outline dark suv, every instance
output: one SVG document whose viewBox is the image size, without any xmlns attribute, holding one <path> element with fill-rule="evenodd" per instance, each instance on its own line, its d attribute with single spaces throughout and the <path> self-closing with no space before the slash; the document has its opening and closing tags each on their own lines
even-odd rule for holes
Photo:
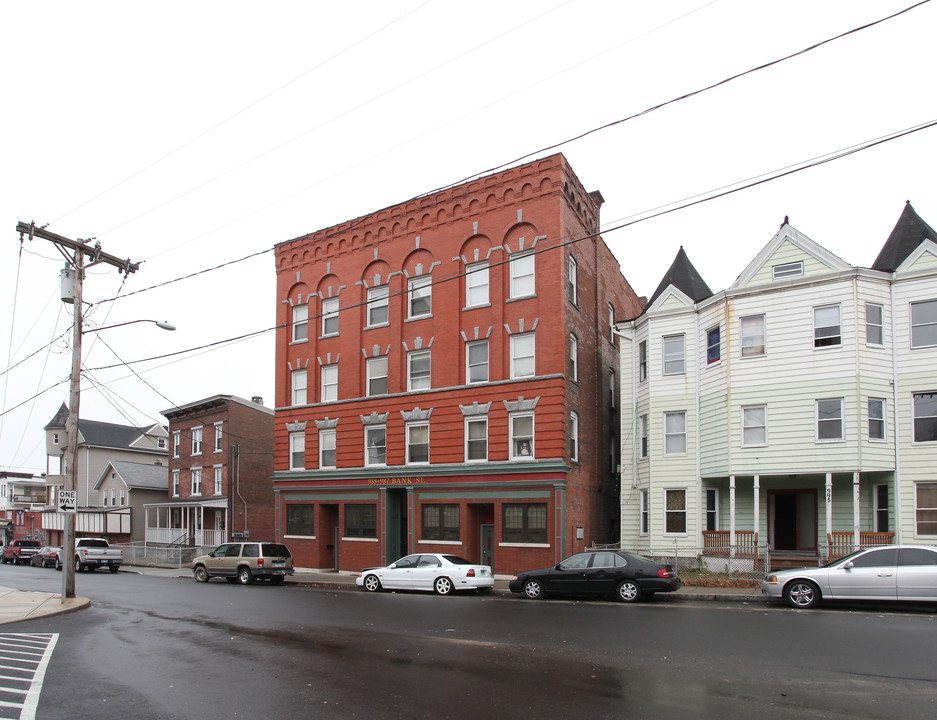
<svg viewBox="0 0 937 720">
<path fill-rule="evenodd" d="M 267 579 L 274 584 L 282 584 L 286 576 L 294 573 L 290 551 L 285 545 L 279 543 L 259 542 L 238 542 L 223 544 L 207 555 L 196 557 L 191 564 L 195 579 L 199 582 L 206 582 L 213 577 L 224 577 L 230 583 L 250 584 L 256 579 Z"/>
</svg>

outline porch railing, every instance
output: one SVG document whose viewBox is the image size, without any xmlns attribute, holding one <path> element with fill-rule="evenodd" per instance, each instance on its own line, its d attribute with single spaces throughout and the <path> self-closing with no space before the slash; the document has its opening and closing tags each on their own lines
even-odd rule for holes
<svg viewBox="0 0 937 720">
<path fill-rule="evenodd" d="M 727 557 L 731 555 L 738 557 L 756 557 L 759 551 L 758 542 L 758 532 L 743 530 L 735 531 L 736 540 L 733 547 L 730 531 L 703 531 L 704 549 L 704 554 L 716 557 Z"/>
<path fill-rule="evenodd" d="M 851 531 L 846 532 L 836 532 L 828 533 L 829 560 L 833 560 L 844 556 L 863 548 L 875 546 L 892 544 L 894 540 L 894 533 L 888 532 L 870 532 L 860 531 L 859 536 L 859 546 L 855 546 L 855 534 Z"/>
</svg>

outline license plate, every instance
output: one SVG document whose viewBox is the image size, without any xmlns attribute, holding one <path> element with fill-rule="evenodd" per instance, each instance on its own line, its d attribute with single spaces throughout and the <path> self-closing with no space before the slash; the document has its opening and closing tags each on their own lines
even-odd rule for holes
<svg viewBox="0 0 937 720">
<path fill-rule="evenodd" d="M 275 565 L 273 566 L 282 566 L 285 564 L 281 561 L 279 562 L 275 561 L 273 564 Z"/>
<path fill-rule="evenodd" d="M 102 562 L 100 563 L 104 564 L 108 564 L 109 560 L 105 559 L 104 559 L 100 561 Z"/>
</svg>

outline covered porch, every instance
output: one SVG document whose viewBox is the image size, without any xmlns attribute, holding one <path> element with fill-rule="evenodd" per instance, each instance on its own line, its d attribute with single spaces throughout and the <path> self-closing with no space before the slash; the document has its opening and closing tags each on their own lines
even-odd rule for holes
<svg viewBox="0 0 937 720">
<path fill-rule="evenodd" d="M 704 557 L 750 557 L 758 554 L 759 540 L 771 557 L 780 559 L 788 555 L 800 564 L 830 560 L 869 546 L 895 542 L 894 473 L 831 473 L 826 474 L 733 476 L 717 479 L 704 479 L 702 484 L 703 504 L 706 514 L 702 536 Z"/>
<path fill-rule="evenodd" d="M 148 504 L 144 506 L 146 523 L 145 541 L 147 545 L 194 547 L 213 547 L 228 541 L 228 512 L 226 498 L 204 501 L 184 501 Z"/>
</svg>

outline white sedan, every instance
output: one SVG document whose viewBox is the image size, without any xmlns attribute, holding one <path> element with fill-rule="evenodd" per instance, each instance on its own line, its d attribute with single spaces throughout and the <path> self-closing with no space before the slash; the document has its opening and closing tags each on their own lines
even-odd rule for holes
<svg viewBox="0 0 937 720">
<path fill-rule="evenodd" d="M 383 589 L 417 590 L 430 591 L 440 595 L 447 595 L 459 590 L 471 590 L 481 593 L 489 593 L 495 583 L 490 566 L 476 564 L 457 556 L 448 554 L 423 553 L 408 555 L 385 567 L 369 568 L 362 571 L 356 579 L 356 585 L 374 593 Z"/>
</svg>

